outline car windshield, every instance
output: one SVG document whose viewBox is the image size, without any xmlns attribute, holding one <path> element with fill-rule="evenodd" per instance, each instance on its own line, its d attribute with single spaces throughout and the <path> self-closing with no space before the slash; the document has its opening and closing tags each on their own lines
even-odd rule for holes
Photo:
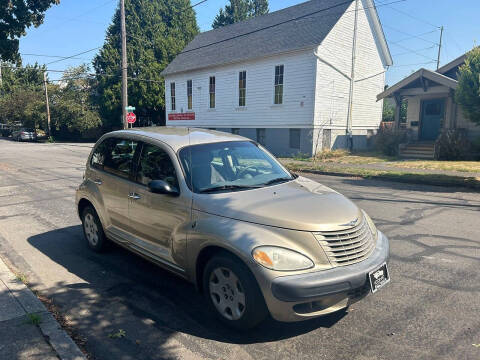
<svg viewBox="0 0 480 360">
<path fill-rule="evenodd" d="M 294 176 L 287 171 L 270 155 L 255 144 L 247 141 L 232 141 L 188 146 L 180 150 L 179 155 L 181 163 L 185 173 L 188 186 L 196 193 L 207 193 L 221 191 L 233 191 L 246 190 L 275 184 L 292 180 Z"/>
</svg>

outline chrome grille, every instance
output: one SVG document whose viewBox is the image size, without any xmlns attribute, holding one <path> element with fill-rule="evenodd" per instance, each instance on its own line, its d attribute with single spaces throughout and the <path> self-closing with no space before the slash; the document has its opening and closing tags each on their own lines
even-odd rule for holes
<svg viewBox="0 0 480 360">
<path fill-rule="evenodd" d="M 345 230 L 321 232 L 315 232 L 314 234 L 317 239 L 324 250 L 333 266 L 343 266 L 353 264 L 361 261 L 365 259 L 371 254 L 375 247 L 375 241 L 364 216 L 362 220 L 358 225 Z"/>
</svg>

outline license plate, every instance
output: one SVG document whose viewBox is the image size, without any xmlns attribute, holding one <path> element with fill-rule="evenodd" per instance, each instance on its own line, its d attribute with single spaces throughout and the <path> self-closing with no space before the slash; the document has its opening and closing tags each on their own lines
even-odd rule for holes
<svg viewBox="0 0 480 360">
<path fill-rule="evenodd" d="M 379 289 L 388 283 L 390 280 L 388 269 L 386 263 L 385 263 L 375 270 L 371 271 L 368 275 L 371 289 L 372 293 L 374 293 Z"/>
</svg>

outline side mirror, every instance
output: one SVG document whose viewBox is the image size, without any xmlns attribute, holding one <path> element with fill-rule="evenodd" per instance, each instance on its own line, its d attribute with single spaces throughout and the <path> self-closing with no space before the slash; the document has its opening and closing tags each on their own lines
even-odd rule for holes
<svg viewBox="0 0 480 360">
<path fill-rule="evenodd" d="M 148 185 L 149 190 L 153 193 L 160 194 L 170 195 L 173 196 L 177 196 L 180 194 L 178 189 L 169 185 L 168 183 L 162 180 L 152 180 Z"/>
</svg>

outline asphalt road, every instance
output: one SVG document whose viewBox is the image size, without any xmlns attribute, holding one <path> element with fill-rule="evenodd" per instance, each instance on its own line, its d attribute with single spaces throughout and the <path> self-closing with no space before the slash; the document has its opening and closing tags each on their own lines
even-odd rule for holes
<svg viewBox="0 0 480 360">
<path fill-rule="evenodd" d="M 80 182 L 89 147 L 85 144 L 30 144 L 0 140 L 0 238 L 0 254 L 26 275 L 34 289 L 51 297 L 65 315 L 67 320 L 86 341 L 86 347 L 95 359 L 396 359 L 480 359 L 480 339 L 480 194 L 439 187 L 409 185 L 379 181 L 323 176 L 309 176 L 348 196 L 371 215 L 380 229 L 391 239 L 391 282 L 386 288 L 354 305 L 348 312 L 300 323 L 284 324 L 269 320 L 256 330 L 241 334 L 230 330 L 216 322 L 206 310 L 204 301 L 191 285 L 118 247 L 102 255 L 88 251 L 74 207 L 74 190 Z M 125 330 L 125 337 L 114 339 L 108 337 L 120 329 Z"/>
</svg>

